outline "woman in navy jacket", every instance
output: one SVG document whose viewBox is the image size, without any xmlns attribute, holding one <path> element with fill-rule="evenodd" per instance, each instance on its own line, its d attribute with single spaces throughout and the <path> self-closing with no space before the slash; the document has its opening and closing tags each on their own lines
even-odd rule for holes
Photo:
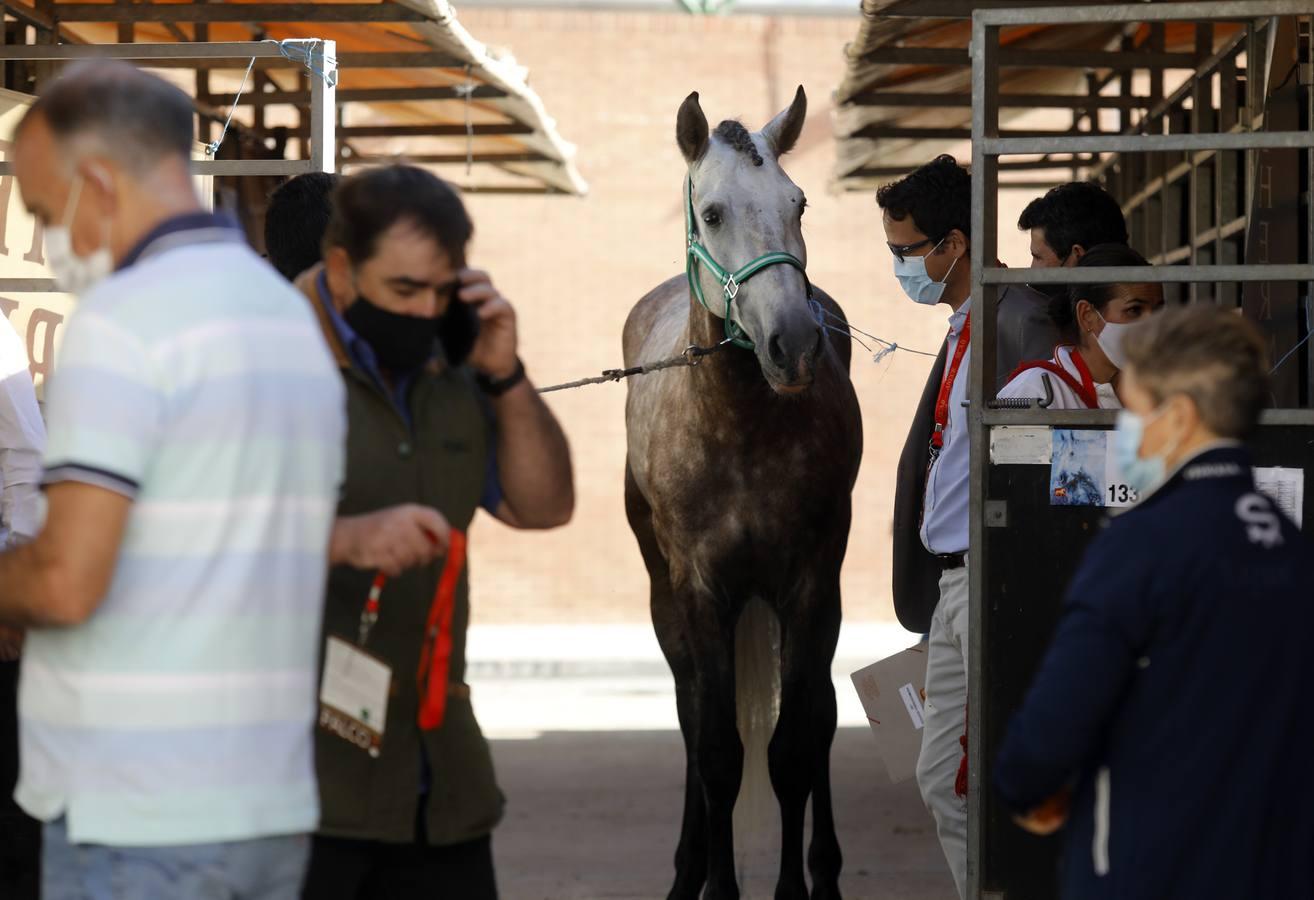
<svg viewBox="0 0 1314 900">
<path fill-rule="evenodd" d="M 1314 547 L 1268 498 L 1257 492 L 1243 439 L 1253 430 L 1268 391 L 1263 341 L 1246 320 L 1213 307 L 1163 313 L 1128 336 L 1124 411 L 1114 442 L 1124 474 L 1141 493 L 1140 504 L 1113 520 L 1092 544 L 1068 592 L 1062 621 L 1028 695 L 1010 725 L 994 770 L 995 786 L 1024 828 L 1044 835 L 1066 824 L 1067 844 L 1062 881 L 1064 898 L 1283 900 L 1314 897 L 1314 799 L 1310 776 L 1314 737 L 1309 691 L 1314 684 L 1314 576 Z"/>
</svg>

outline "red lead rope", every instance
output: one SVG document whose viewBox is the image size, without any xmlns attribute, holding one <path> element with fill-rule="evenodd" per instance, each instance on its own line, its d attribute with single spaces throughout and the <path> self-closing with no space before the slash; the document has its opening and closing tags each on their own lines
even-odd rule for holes
<svg viewBox="0 0 1314 900">
<path fill-rule="evenodd" d="M 935 408 L 935 425 L 931 440 L 931 447 L 937 451 L 943 448 L 944 440 L 944 433 L 949 421 L 949 397 L 966 351 L 970 344 L 970 314 L 969 314 L 957 342 L 951 363 L 940 388 Z"/>
<path fill-rule="evenodd" d="M 450 534 L 448 554 L 428 616 L 423 647 L 417 677 L 417 685 L 420 699 L 418 723 L 421 730 L 432 730 L 441 726 L 445 715 L 452 648 L 452 621 L 454 612 L 456 589 L 466 560 L 466 537 L 463 532 L 453 529 Z"/>
</svg>

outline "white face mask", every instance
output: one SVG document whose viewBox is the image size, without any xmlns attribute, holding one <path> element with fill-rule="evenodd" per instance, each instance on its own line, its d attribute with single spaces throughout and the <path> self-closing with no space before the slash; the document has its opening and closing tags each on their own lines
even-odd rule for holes
<svg viewBox="0 0 1314 900">
<path fill-rule="evenodd" d="M 72 246 L 71 228 L 83 182 L 82 175 L 77 175 L 74 180 L 61 224 L 46 227 L 44 238 L 45 253 L 59 290 L 81 296 L 114 272 L 114 262 L 107 243 L 87 257 L 78 256 Z"/>
<path fill-rule="evenodd" d="M 1127 361 L 1123 346 L 1123 342 L 1129 329 L 1136 327 L 1137 323 L 1110 323 L 1096 310 L 1104 324 L 1104 328 L 1096 337 L 1096 341 L 1108 359 L 1118 370 L 1126 369 Z"/>
<path fill-rule="evenodd" d="M 894 262 L 894 273 L 906 295 L 918 304 L 935 305 L 941 301 L 947 281 L 957 260 L 953 261 L 943 280 L 937 282 L 931 279 L 926 269 L 926 258 L 935 252 L 943 242 L 943 237 L 926 256 L 916 257 L 906 257 L 901 261 L 896 258 Z"/>
</svg>

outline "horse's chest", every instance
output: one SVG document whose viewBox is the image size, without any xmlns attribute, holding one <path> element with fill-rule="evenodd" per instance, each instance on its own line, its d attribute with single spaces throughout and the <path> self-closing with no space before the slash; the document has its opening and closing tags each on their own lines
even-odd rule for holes
<svg viewBox="0 0 1314 900">
<path fill-rule="evenodd" d="M 809 449 L 804 443 L 782 442 L 773 447 L 744 443 L 731 435 L 699 434 L 671 444 L 654 453 L 649 473 L 650 499 L 662 530 L 672 542 L 694 545 L 708 552 L 746 545 L 769 546 L 792 537 L 814 508 L 825 505 L 817 494 L 818 481 L 809 477 Z"/>
</svg>

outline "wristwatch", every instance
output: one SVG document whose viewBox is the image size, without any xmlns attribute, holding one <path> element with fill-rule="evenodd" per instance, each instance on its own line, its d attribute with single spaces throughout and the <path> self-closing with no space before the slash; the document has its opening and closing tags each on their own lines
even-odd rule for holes
<svg viewBox="0 0 1314 900">
<path fill-rule="evenodd" d="M 508 376 L 502 379 L 494 379 L 483 373 L 476 373 L 475 378 L 476 383 L 485 394 L 494 397 L 502 396 L 526 378 L 526 372 L 523 362 L 517 357 L 515 370 Z"/>
</svg>

